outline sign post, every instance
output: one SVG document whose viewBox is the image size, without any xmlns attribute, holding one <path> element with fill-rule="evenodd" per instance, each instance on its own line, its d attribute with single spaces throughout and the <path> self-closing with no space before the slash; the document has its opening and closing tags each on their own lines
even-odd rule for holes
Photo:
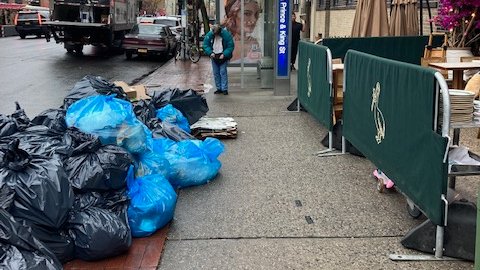
<svg viewBox="0 0 480 270">
<path fill-rule="evenodd" d="M 277 0 L 276 5 L 276 34 L 275 38 L 276 42 L 275 47 L 275 56 L 274 54 L 275 62 L 275 86 L 274 95 L 290 95 L 290 78 L 291 40 L 291 5 L 290 0 Z"/>
</svg>

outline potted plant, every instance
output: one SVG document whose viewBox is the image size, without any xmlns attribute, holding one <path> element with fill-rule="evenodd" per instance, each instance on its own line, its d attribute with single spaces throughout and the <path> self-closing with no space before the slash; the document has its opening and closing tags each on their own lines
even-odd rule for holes
<svg viewBox="0 0 480 270">
<path fill-rule="evenodd" d="M 480 39 L 480 34 L 478 30 L 480 27 L 480 13 L 478 9 L 480 6 L 480 0 L 440 0 L 440 7 L 438 11 L 438 15 L 434 18 L 434 21 L 448 31 L 449 37 L 449 48 L 460 48 L 469 47 L 476 41 Z"/>
</svg>

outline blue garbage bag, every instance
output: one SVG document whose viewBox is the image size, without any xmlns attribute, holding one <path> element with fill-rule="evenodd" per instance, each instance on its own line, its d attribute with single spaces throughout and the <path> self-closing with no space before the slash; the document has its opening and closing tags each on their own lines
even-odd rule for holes
<svg viewBox="0 0 480 270">
<path fill-rule="evenodd" d="M 176 125 L 186 132 L 190 134 L 190 126 L 188 122 L 187 118 L 185 118 L 181 112 L 175 108 L 170 104 L 167 105 L 157 110 L 157 117 L 163 121 L 161 122 L 167 122 Z"/>
<path fill-rule="evenodd" d="M 131 124 L 126 124 L 121 126 L 118 130 L 116 141 L 116 145 L 120 146 L 126 149 L 129 153 L 136 154 L 142 153 L 152 149 L 153 139 L 151 131 L 139 120 L 135 119 Z"/>
<path fill-rule="evenodd" d="M 131 200 L 128 209 L 128 218 L 130 227 L 132 232 L 132 236 L 137 237 L 144 237 L 152 234 L 159 229 L 165 226 L 173 217 L 176 204 L 176 200 L 177 196 L 174 190 L 168 181 L 162 175 L 150 175 L 134 179 L 132 171 L 127 181 L 128 189 L 128 194 Z"/>
<path fill-rule="evenodd" d="M 173 187 L 178 188 L 204 184 L 212 180 L 217 174 L 221 166 L 218 156 L 224 151 L 224 146 L 218 139 L 212 138 L 208 138 L 204 141 L 196 140 L 187 140 L 181 141 L 170 147 L 165 155 L 170 163 L 172 171 L 169 180 Z"/>
<path fill-rule="evenodd" d="M 142 177 L 148 175 L 159 174 L 166 178 L 170 178 L 171 172 L 170 164 L 163 153 L 151 151 L 147 151 L 135 156 L 135 163 L 136 167 L 135 176 L 138 177 Z"/>
<path fill-rule="evenodd" d="M 127 151 L 133 154 L 141 153 L 151 148 L 152 140 L 152 136 L 151 132 L 143 123 L 136 119 L 130 102 L 115 98 L 114 95 L 108 96 L 98 95 L 84 98 L 75 102 L 68 108 L 66 116 L 66 122 L 69 127 L 74 126 L 83 132 L 98 136 L 103 145 L 112 144 L 124 147 Z"/>
<path fill-rule="evenodd" d="M 153 142 L 152 147 L 154 152 L 157 153 L 163 154 L 168 151 L 168 149 L 174 145 L 175 145 L 176 142 L 168 138 L 154 138 L 152 144 Z"/>
<path fill-rule="evenodd" d="M 74 126 L 86 133 L 93 133 L 108 128 L 116 128 L 125 123 L 132 123 L 135 118 L 131 103 L 126 101 L 115 98 L 115 95 L 107 96 L 99 95 L 97 96 L 92 96 L 81 99 L 72 104 L 67 110 L 66 119 L 67 124 L 69 127 Z"/>
</svg>

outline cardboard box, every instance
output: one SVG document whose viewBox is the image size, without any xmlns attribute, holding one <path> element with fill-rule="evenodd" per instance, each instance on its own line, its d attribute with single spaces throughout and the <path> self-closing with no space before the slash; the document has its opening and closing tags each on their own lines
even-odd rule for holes
<svg viewBox="0 0 480 270">
<path fill-rule="evenodd" d="M 151 97 L 146 94 L 146 89 L 144 85 L 138 85 L 130 86 L 126 83 L 122 81 L 115 81 L 114 84 L 122 88 L 127 95 L 127 96 L 130 100 L 131 101 L 137 101 L 143 99 L 151 99 Z"/>
</svg>

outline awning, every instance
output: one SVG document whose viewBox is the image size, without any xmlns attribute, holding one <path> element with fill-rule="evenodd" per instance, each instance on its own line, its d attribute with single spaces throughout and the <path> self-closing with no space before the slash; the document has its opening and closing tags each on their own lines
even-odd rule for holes
<svg viewBox="0 0 480 270">
<path fill-rule="evenodd" d="M 7 3 L 6 3 L 0 3 L 0 10 L 20 10 L 22 9 L 27 5 L 23 4 Z"/>
</svg>

